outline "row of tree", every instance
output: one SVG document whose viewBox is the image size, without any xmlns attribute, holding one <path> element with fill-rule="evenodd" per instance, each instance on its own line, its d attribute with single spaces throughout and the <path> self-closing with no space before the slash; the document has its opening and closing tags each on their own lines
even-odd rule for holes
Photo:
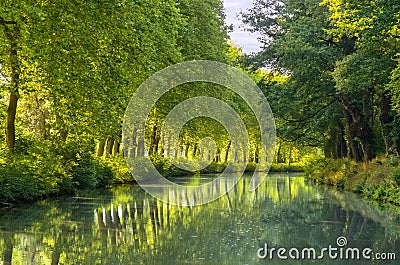
<svg viewBox="0 0 400 265">
<path fill-rule="evenodd" d="M 120 0 L 104 1 L 35 1 L 27 0 L 21 1 L 5 0 L 0 3 L 0 44 L 1 90 L 0 119 L 7 121 L 2 125 L 8 150 L 12 152 L 18 152 L 16 142 L 22 135 L 33 134 L 35 139 L 44 140 L 61 145 L 67 141 L 98 141 L 98 154 L 118 152 L 121 134 L 121 126 L 125 109 L 134 91 L 148 76 L 169 65 L 187 60 L 205 59 L 228 62 L 227 28 L 224 23 L 223 2 L 219 0 L 168 0 L 124 1 Z"/>
<path fill-rule="evenodd" d="M 242 14 L 243 21 L 249 26 L 249 30 L 261 33 L 260 39 L 263 44 L 263 50 L 249 59 L 249 63 L 255 68 L 267 66 L 288 77 L 287 82 L 277 86 L 264 85 L 264 90 L 269 99 L 277 119 L 278 133 L 285 141 L 323 148 L 327 156 L 338 158 L 349 156 L 357 161 L 369 160 L 379 153 L 400 154 L 400 77 L 400 64 L 398 57 L 400 49 L 398 21 L 400 12 L 400 7 L 396 1 L 337 0 L 333 1 L 307 0 L 256 0 L 252 8 Z"/>
</svg>

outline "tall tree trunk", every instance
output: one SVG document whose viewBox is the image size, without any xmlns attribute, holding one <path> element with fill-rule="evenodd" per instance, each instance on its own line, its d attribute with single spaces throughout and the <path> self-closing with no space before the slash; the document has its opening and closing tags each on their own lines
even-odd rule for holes
<svg viewBox="0 0 400 265">
<path fill-rule="evenodd" d="M 105 157 L 108 158 L 109 158 L 112 153 L 113 146 L 114 144 L 114 140 L 113 136 L 112 136 L 108 138 L 106 146 L 106 153 Z"/>
<path fill-rule="evenodd" d="M 155 136 L 154 148 L 153 152 L 156 156 L 159 152 L 160 144 L 161 136 L 161 132 L 159 128 L 159 126 L 157 126 L 156 137 Z"/>
<path fill-rule="evenodd" d="M 124 148 L 125 152 L 128 154 L 124 154 L 131 158 L 133 157 L 137 157 L 138 156 L 137 152 L 138 152 L 137 133 L 137 131 L 138 130 L 134 129 L 132 137 L 132 141 L 131 148 L 130 150 L 125 150 L 125 148 L 129 147 L 131 146 L 127 146 L 124 142 Z"/>
<path fill-rule="evenodd" d="M 347 147 L 346 142 L 344 136 L 344 130 L 342 122 L 341 124 L 337 126 L 336 136 L 335 153 L 335 158 L 337 159 L 346 157 L 348 152 L 347 151 Z"/>
<path fill-rule="evenodd" d="M 144 155 L 145 144 L 143 139 L 140 139 L 138 142 L 137 158 L 138 157 L 143 157 Z"/>
<path fill-rule="evenodd" d="M 190 145 L 188 144 L 186 144 L 185 151 L 185 157 L 188 158 L 189 149 Z"/>
<path fill-rule="evenodd" d="M 36 136 L 40 139 L 45 140 L 47 139 L 46 122 L 47 113 L 42 107 L 39 98 L 38 93 L 35 93 L 34 96 L 35 104 L 33 107 L 38 110 L 37 128 L 35 128 L 35 132 Z"/>
<path fill-rule="evenodd" d="M 171 146 L 171 142 L 170 144 L 171 140 L 171 138 L 168 134 L 168 137 L 167 142 L 168 140 L 167 147 L 167 152 L 166 150 L 167 154 L 167 157 L 171 158 L 170 157 L 172 156 L 171 151 L 172 151 Z"/>
<path fill-rule="evenodd" d="M 380 120 L 382 128 L 382 132 L 385 144 L 386 152 L 387 155 L 393 154 L 397 154 L 397 148 L 396 148 L 392 133 L 394 129 L 393 126 L 394 118 L 391 112 L 392 112 L 391 105 L 392 105 L 392 101 L 390 95 L 386 92 L 385 92 L 381 95 L 379 109 L 380 107 Z"/>
<path fill-rule="evenodd" d="M 231 141 L 229 141 L 225 154 L 225 160 L 224 158 L 226 164 L 227 160 L 228 162 L 229 153 L 231 145 Z"/>
<path fill-rule="evenodd" d="M 363 160 L 368 161 L 372 159 L 373 155 L 373 133 L 370 116 L 371 115 L 370 110 L 372 108 L 371 103 L 369 100 L 370 96 L 370 93 L 366 92 L 363 98 L 363 106 L 361 110 L 356 107 L 351 105 L 346 95 L 341 94 L 341 100 L 344 110 L 346 124 L 348 135 L 349 145 L 351 149 L 353 157 L 358 162 Z M 360 146 L 357 144 L 358 142 Z"/>
<path fill-rule="evenodd" d="M 345 108 L 344 110 L 345 119 L 346 125 L 346 130 L 347 134 L 348 142 L 350 149 L 351 154 L 351 158 L 358 162 L 362 161 L 362 158 L 363 156 L 357 142 L 356 142 L 354 134 L 352 131 L 352 119 L 350 114 Z"/>
<path fill-rule="evenodd" d="M 326 147 L 325 154 L 327 157 L 331 157 L 335 159 L 345 158 L 348 154 L 347 149 L 347 145 L 344 136 L 345 132 L 344 131 L 343 122 L 339 122 L 335 127 L 330 129 L 330 137 L 325 146 Z"/>
<path fill-rule="evenodd" d="M 259 162 L 259 146 L 257 145 L 254 152 L 254 162 L 258 164 Z"/>
<path fill-rule="evenodd" d="M 120 143 L 116 140 L 114 140 L 113 153 L 115 155 L 116 155 L 120 153 Z"/>
<path fill-rule="evenodd" d="M 18 91 L 20 79 L 20 68 L 18 56 L 17 48 L 19 33 L 19 27 L 15 21 L 6 21 L 0 16 L 0 23 L 3 27 L 5 36 L 8 41 L 10 46 L 9 51 L 9 55 L 11 75 L 10 90 L 9 104 L 7 109 L 6 126 L 6 142 L 8 149 L 12 152 L 14 152 L 15 142 L 15 123 L 19 93 Z"/>
<path fill-rule="evenodd" d="M 196 156 L 198 148 L 198 144 L 195 144 L 193 149 L 193 153 L 191 154 L 193 154 L 193 158 L 196 158 Z"/>
<path fill-rule="evenodd" d="M 150 141 L 149 155 L 153 155 L 155 153 L 156 147 L 155 148 L 156 143 L 157 129 L 157 125 L 154 125 L 152 129 L 152 131 Z"/>
<path fill-rule="evenodd" d="M 96 155 L 99 157 L 103 156 L 104 154 L 105 140 L 100 140 L 100 142 L 98 143 Z"/>
<path fill-rule="evenodd" d="M 8 149 L 12 152 L 14 152 L 15 142 L 15 123 L 17 107 L 18 97 L 17 93 L 11 91 L 9 103 L 7 110 L 6 127 L 6 142 Z"/>
<path fill-rule="evenodd" d="M 282 154 L 281 155 L 282 145 L 282 141 L 280 140 L 278 140 L 278 149 L 276 153 L 276 162 L 279 163 L 283 163 Z"/>
<path fill-rule="evenodd" d="M 235 150 L 234 153 L 234 162 L 238 162 L 239 158 L 239 155 L 237 150 Z"/>
</svg>

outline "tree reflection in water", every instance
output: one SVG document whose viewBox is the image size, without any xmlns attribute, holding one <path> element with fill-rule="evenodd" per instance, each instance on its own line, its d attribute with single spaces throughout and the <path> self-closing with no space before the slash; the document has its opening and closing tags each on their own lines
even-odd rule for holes
<svg viewBox="0 0 400 265">
<path fill-rule="evenodd" d="M 107 190 L 86 192 L 79 197 L 60 199 L 49 199 L 35 204 L 2 211 L 0 219 L 0 250 L 2 254 L 1 264 L 158 264 L 261 264 L 267 261 L 258 260 L 257 251 L 267 241 L 271 246 L 286 247 L 310 247 L 321 248 L 335 244 L 337 236 L 346 236 L 352 246 L 369 247 L 382 252 L 396 252 L 400 247 L 400 216 L 393 211 L 382 209 L 361 200 L 353 195 L 314 186 L 301 177 L 274 175 L 268 177 L 262 185 L 254 192 L 248 192 L 251 176 L 244 177 L 228 194 L 216 201 L 202 206 L 190 207 L 172 206 L 154 199 L 136 186 L 119 186 Z M 223 179 L 213 188 L 224 189 L 229 185 Z M 286 261 L 268 260 L 268 264 L 282 264 Z M 350 260 L 348 264 L 362 264 L 366 261 Z M 289 264 L 305 264 L 300 260 L 291 260 Z M 323 264 L 338 264 L 337 261 L 326 260 Z M 187 194 L 188 201 L 196 199 Z"/>
</svg>

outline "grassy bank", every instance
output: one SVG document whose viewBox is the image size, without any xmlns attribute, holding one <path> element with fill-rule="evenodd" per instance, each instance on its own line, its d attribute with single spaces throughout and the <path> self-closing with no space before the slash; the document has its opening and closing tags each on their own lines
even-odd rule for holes
<svg viewBox="0 0 400 265">
<path fill-rule="evenodd" d="M 389 203 L 400 206 L 400 158 L 395 156 L 377 158 L 368 163 L 356 163 L 348 159 L 341 159 L 337 160 L 331 159 L 322 159 L 316 162 L 306 170 L 307 176 L 315 182 L 333 186 L 339 189 L 343 189 L 357 193 L 366 198 L 374 200 L 381 203 Z"/>
</svg>

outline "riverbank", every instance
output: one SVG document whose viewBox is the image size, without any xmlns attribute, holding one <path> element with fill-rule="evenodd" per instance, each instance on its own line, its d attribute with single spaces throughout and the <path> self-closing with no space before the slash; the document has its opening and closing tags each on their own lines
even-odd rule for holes
<svg viewBox="0 0 400 265">
<path fill-rule="evenodd" d="M 57 148 L 52 148 L 44 143 L 43 146 L 37 145 L 37 148 L 28 148 L 25 153 L 22 152 L 17 155 L 0 155 L 0 208 L 10 207 L 15 203 L 30 201 L 52 196 L 74 195 L 80 190 L 94 189 L 112 185 L 134 183 L 135 179 L 131 174 L 122 155 L 106 157 L 97 157 L 87 152 L 85 146 L 78 146 L 75 142 L 73 147 L 67 146 L 61 149 Z M 186 176 L 193 173 L 179 169 L 172 164 L 169 160 L 163 158 L 153 159 L 154 165 L 161 174 L 167 178 L 179 176 Z M 300 172 L 302 169 L 300 164 L 276 164 L 271 167 L 271 172 Z M 220 163 L 212 162 L 208 167 L 196 173 L 205 174 L 217 174 L 223 172 L 228 163 Z M 256 169 L 257 163 L 247 163 L 246 172 L 252 172 Z"/>
<path fill-rule="evenodd" d="M 338 189 L 342 189 L 359 194 L 363 197 L 381 203 L 387 203 L 400 206 L 400 158 L 395 156 L 377 158 L 368 163 L 357 163 L 348 159 L 341 159 L 337 160 L 331 159 L 322 159 L 317 161 L 306 170 L 306 175 L 312 180 L 317 183 L 333 186 Z"/>
<path fill-rule="evenodd" d="M 102 187 L 112 184 L 133 181 L 133 179 L 126 167 L 125 161 L 121 155 L 113 157 L 97 157 L 93 155 L 94 142 L 77 139 L 70 139 L 61 145 L 53 143 L 45 140 L 39 141 L 31 137 L 20 138 L 13 154 L 8 151 L 5 145 L 0 145 L 0 208 L 9 206 L 9 203 L 18 203 L 35 200 L 51 196 L 59 196 L 75 194 L 78 190 L 91 189 Z"/>
</svg>

